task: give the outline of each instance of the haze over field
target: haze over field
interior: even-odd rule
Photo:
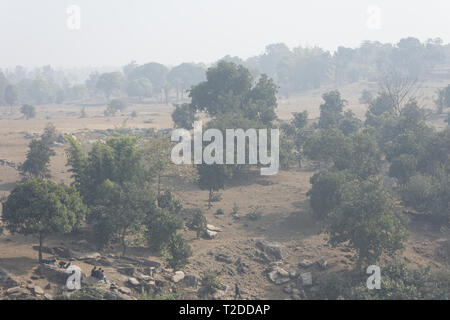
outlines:
[[[338,46],[357,47],[364,39],[395,43],[401,38],[413,36],[424,42],[429,38],[441,37],[446,42],[450,40],[450,31],[448,15],[450,11],[450,2],[446,0],[415,1],[359,0],[337,1],[303,1],[231,0],[227,1],[209,0],[184,1],[180,0],[156,1],[137,0],[131,1],[109,0],[67,0],[53,1],[1,0],[0,5],[0,36],[2,43],[0,54],[0,68],[11,67],[19,64],[28,67],[33,67],[50,64],[56,67],[93,66],[121,66],[135,59],[139,63],[155,61],[168,65],[174,65],[184,62],[201,62],[210,63],[228,54],[245,58],[263,53],[266,44],[283,42],[290,46],[320,46],[327,50],[335,50]],[[79,30],[76,23],[67,21],[76,17],[77,12],[67,10],[73,4],[80,9],[80,19]]]

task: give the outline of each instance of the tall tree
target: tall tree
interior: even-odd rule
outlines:
[[[42,263],[42,250],[43,242],[48,236],[53,235],[67,233],[71,232],[79,226],[84,218],[86,210],[78,193],[74,188],[63,185],[58,185],[53,182],[40,179],[31,179],[26,182],[16,185],[16,186],[3,204],[2,218],[10,232],[37,236],[39,240],[39,262]]]

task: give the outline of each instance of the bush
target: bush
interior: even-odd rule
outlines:
[[[192,250],[190,246],[186,243],[180,235],[173,235],[168,244],[166,252],[167,257],[167,261],[170,267],[174,269],[174,270],[178,270],[185,266],[188,262],[188,258],[192,256]]]
[[[432,178],[424,175],[419,174],[411,177],[406,185],[401,192],[401,197],[405,204],[421,212],[425,212],[431,208],[433,204],[434,200],[433,189],[433,185]]]
[[[189,225],[190,228],[196,231],[197,231],[197,236],[198,238],[202,236],[206,233],[207,227],[207,221],[202,210],[198,209],[196,209],[193,214],[191,223]]]
[[[223,215],[224,214],[224,210],[221,208],[220,208],[216,210],[216,215]]]
[[[201,275],[201,283],[206,295],[210,295],[214,294],[218,290],[219,290],[223,289],[224,285],[223,286],[222,281],[219,277],[217,272],[209,269],[208,270],[203,272]]]

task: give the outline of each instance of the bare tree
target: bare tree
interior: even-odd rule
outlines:
[[[402,72],[396,68],[392,66],[393,67],[386,68],[378,82],[381,92],[385,92],[391,100],[396,114],[399,115],[403,107],[411,98],[415,97],[417,93],[420,88],[420,83],[417,77],[414,77],[404,72]]]

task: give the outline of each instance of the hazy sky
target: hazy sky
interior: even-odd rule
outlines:
[[[444,0],[340,0],[279,0],[275,1],[261,0],[64,0],[0,0],[0,68],[20,64],[26,66],[38,66],[49,64],[57,67],[123,65],[135,59],[138,63],[155,61],[170,65],[186,61],[197,62],[212,62],[228,54],[246,58],[263,52],[266,44],[283,42],[290,46],[317,45],[333,51],[338,45],[357,47],[363,40],[378,40],[384,42],[397,42],[401,37],[414,36],[423,41],[431,37],[441,37],[446,43],[450,41],[450,0]],[[77,5],[80,10],[79,30],[76,11],[66,12],[70,5]]]

